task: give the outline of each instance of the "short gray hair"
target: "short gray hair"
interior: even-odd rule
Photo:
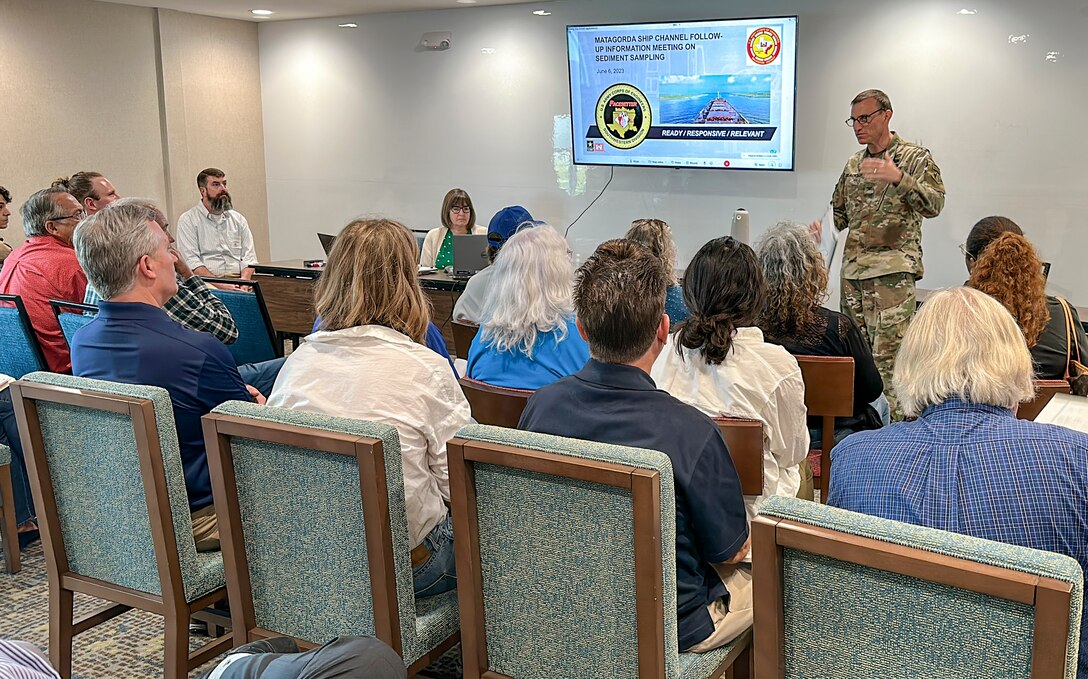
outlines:
[[[166,219],[165,214],[152,199],[139,197],[127,197],[116,200],[108,206],[111,207],[136,206],[146,209],[149,213],[149,219],[157,223],[161,226],[164,226]]]
[[[57,217],[62,216],[57,207],[54,196],[69,193],[65,189],[57,187],[50,187],[34,192],[26,201],[21,208],[25,237],[44,236],[49,235],[45,227],[46,222]]]
[[[74,233],[73,242],[78,260],[94,289],[107,301],[132,289],[136,282],[136,267],[141,257],[153,254],[160,242],[155,231],[147,226],[147,221],[154,221],[147,206],[135,204],[119,205],[113,204],[89,216],[79,223]]]
[[[956,397],[972,403],[1011,408],[1034,397],[1033,365],[1023,334],[1010,313],[992,297],[967,286],[937,292],[925,302],[907,329],[894,365],[893,384],[898,403],[906,416],[917,416],[926,408]]]
[[[881,108],[889,111],[893,111],[890,99],[886,93],[878,89],[867,89],[857,94],[851,102],[851,105],[855,105],[867,99],[871,98],[877,101]]]
[[[496,259],[481,317],[481,341],[493,345],[499,351],[520,351],[530,357],[539,333],[556,332],[560,342],[566,337],[568,321],[574,316],[573,293],[574,272],[566,241],[551,225],[542,224],[518,231],[505,242]]]

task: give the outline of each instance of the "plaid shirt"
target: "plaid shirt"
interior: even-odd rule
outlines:
[[[239,331],[228,309],[211,291],[209,285],[196,275],[184,280],[179,278],[177,293],[166,302],[163,309],[172,319],[193,330],[210,333],[225,344],[232,344],[238,339]],[[88,284],[83,303],[97,305],[103,298]]]
[[[1010,410],[966,402],[954,398],[926,409],[918,420],[851,435],[834,449],[828,504],[853,511],[998,541],[1060,553],[1073,557],[1088,572],[1088,435],[1062,427],[1016,419]],[[1088,677],[1088,624],[1082,623],[1078,677]]]

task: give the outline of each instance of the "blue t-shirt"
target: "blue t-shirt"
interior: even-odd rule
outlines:
[[[665,312],[670,320],[670,324],[674,326],[685,320],[689,317],[690,313],[683,299],[682,287],[678,285],[672,285],[667,290]]]
[[[494,346],[493,340],[484,341],[482,330],[476,334],[469,351],[466,373],[467,377],[496,386],[518,389],[534,390],[581,370],[589,359],[589,346],[579,334],[574,319],[567,321],[565,337],[560,341],[557,329],[547,333],[539,333],[533,346],[531,358],[519,349],[500,351]]]
[[[581,371],[538,390],[529,400],[518,425],[519,429],[598,442],[645,448],[666,453],[672,462],[675,486],[678,632],[679,649],[686,649],[708,638],[715,628],[706,606],[728,594],[712,564],[727,561],[744,545],[749,533],[739,478],[719,429],[708,416],[659,389],[647,373],[633,366],[610,364],[591,359]]]
[[[161,308],[141,303],[100,302],[97,317],[75,333],[71,348],[73,375],[128,384],[157,386],[168,390],[172,402],[190,509],[194,511],[211,504],[212,499],[201,417],[227,400],[252,401],[227,347],[210,334],[189,329],[172,320]]]

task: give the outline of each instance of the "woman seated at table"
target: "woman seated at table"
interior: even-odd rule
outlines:
[[[675,276],[676,264],[676,248],[672,236],[670,226],[662,219],[635,219],[624,237],[646,246],[663,261],[670,276]],[[674,327],[687,318],[689,313],[684,301],[681,287],[673,278],[673,284],[667,289],[665,312]]]
[[[684,275],[683,290],[691,316],[670,337],[650,373],[658,388],[712,416],[727,416],[756,419],[763,423],[764,443],[764,495],[744,497],[749,520],[754,519],[765,495],[799,496],[812,500],[811,473],[806,460],[809,448],[803,380],[796,359],[780,346],[765,342],[761,331],[755,324],[768,296],[759,263],[750,247],[730,237],[720,237],[705,244],[691,261]],[[802,472],[808,481],[802,486]]]
[[[289,356],[266,403],[270,405],[394,425],[399,434],[405,486],[405,501],[417,597],[453,590],[456,584],[450,514],[446,443],[459,428],[470,422],[470,408],[447,362],[423,344],[429,321],[429,308],[417,280],[414,237],[403,225],[383,218],[351,222],[336,240],[316,289],[315,306],[323,327]]]
[[[1035,368],[1035,379],[1066,379],[1069,358],[1088,364],[1088,343],[1076,308],[1068,306],[1075,333],[1074,338],[1069,336],[1065,309],[1060,298],[1046,295],[1042,261],[1017,224],[1006,217],[990,216],[975,224],[962,248],[970,278],[967,285],[994,297],[1012,314],[1024,334]]]
[[[581,370],[589,359],[589,346],[576,329],[572,296],[573,269],[566,242],[551,226],[545,224],[520,230],[508,239],[496,260],[481,318],[481,327],[470,347],[466,372],[467,377],[496,386],[534,390]]]
[[[840,440],[850,433],[882,427],[890,422],[890,408],[883,393],[883,382],[875,364],[869,345],[854,322],[844,315],[821,306],[827,294],[828,274],[823,257],[807,226],[784,220],[767,231],[756,246],[768,292],[767,302],[759,321],[765,340],[782,346],[793,355],[839,356],[854,358],[854,408],[852,417],[835,418],[835,441]],[[810,437],[818,442],[822,436],[822,424],[820,418],[809,418]]]
[[[464,190],[456,188],[450,190],[444,198],[441,210],[441,226],[431,230],[427,233],[423,243],[419,259],[420,266],[442,269],[453,265],[453,237],[457,235],[486,234],[486,228],[476,224],[476,214],[470,197]]]

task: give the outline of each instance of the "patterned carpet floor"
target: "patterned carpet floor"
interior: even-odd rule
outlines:
[[[135,679],[162,677],[163,631],[162,618],[149,613],[133,610],[77,636],[73,646],[73,679]],[[41,543],[37,542],[23,552],[22,571],[14,576],[0,571],[0,637],[28,641],[45,651],[48,645],[48,582]],[[460,650],[459,646],[418,676],[439,679],[458,679],[460,675]],[[106,602],[76,594],[75,603],[77,619],[104,606]],[[213,660],[189,675],[194,678],[216,665],[219,660]],[[191,637],[191,647],[195,648],[207,641],[207,637]]]

